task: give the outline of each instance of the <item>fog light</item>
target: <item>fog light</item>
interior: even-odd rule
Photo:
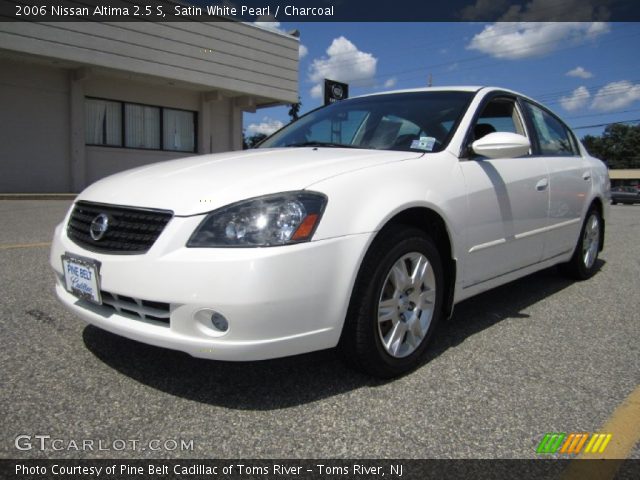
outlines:
[[[211,308],[202,308],[193,313],[193,317],[197,324],[200,331],[206,335],[213,337],[220,337],[227,334],[230,328],[230,323],[224,315]]]
[[[214,312],[211,316],[211,321],[213,325],[214,328],[221,332],[226,332],[228,328],[229,325],[227,320],[224,316],[217,312]]]

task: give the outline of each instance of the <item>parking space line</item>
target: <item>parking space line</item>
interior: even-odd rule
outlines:
[[[610,440],[606,449],[603,453],[591,454],[583,454],[581,458],[598,459],[623,459],[627,457],[636,443],[640,440],[640,384],[635,389],[615,411],[600,431],[611,434]]]
[[[0,244],[0,250],[20,249],[25,248],[30,248],[47,247],[51,245],[51,242],[42,242],[38,243],[15,244],[8,244],[4,245]]]
[[[615,410],[599,431],[607,433],[605,445],[600,445],[600,449],[596,452],[597,446],[592,447],[591,452],[584,451],[572,462],[562,476],[563,480],[584,479],[613,479],[623,460],[627,458],[636,444],[640,439],[640,385],[638,385]],[[580,460],[605,460],[619,460],[595,464],[591,462],[584,462]]]

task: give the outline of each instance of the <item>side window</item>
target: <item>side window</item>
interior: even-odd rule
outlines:
[[[565,156],[571,156],[578,155],[577,147],[572,135],[566,126],[558,119],[544,110],[528,102],[525,102],[528,110],[530,114],[533,126],[537,134],[540,147],[540,152],[542,155]]]
[[[518,110],[513,99],[499,98],[491,101],[485,106],[477,120],[472,133],[472,142],[481,138],[490,133],[497,132],[504,132],[517,133],[526,137],[526,133]]]

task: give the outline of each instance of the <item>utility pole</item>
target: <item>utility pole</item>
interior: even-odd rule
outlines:
[[[433,74],[429,73],[428,80],[428,87],[432,87],[433,83],[432,82],[432,75]]]

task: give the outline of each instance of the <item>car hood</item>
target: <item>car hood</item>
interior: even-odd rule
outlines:
[[[240,200],[273,193],[303,189],[326,178],[377,165],[421,157],[420,153],[354,149],[313,147],[315,148],[300,148],[261,149],[205,155],[162,162],[144,166],[112,175],[91,185],[79,195],[78,200],[130,206],[171,210],[177,215],[191,215],[203,213]]]

